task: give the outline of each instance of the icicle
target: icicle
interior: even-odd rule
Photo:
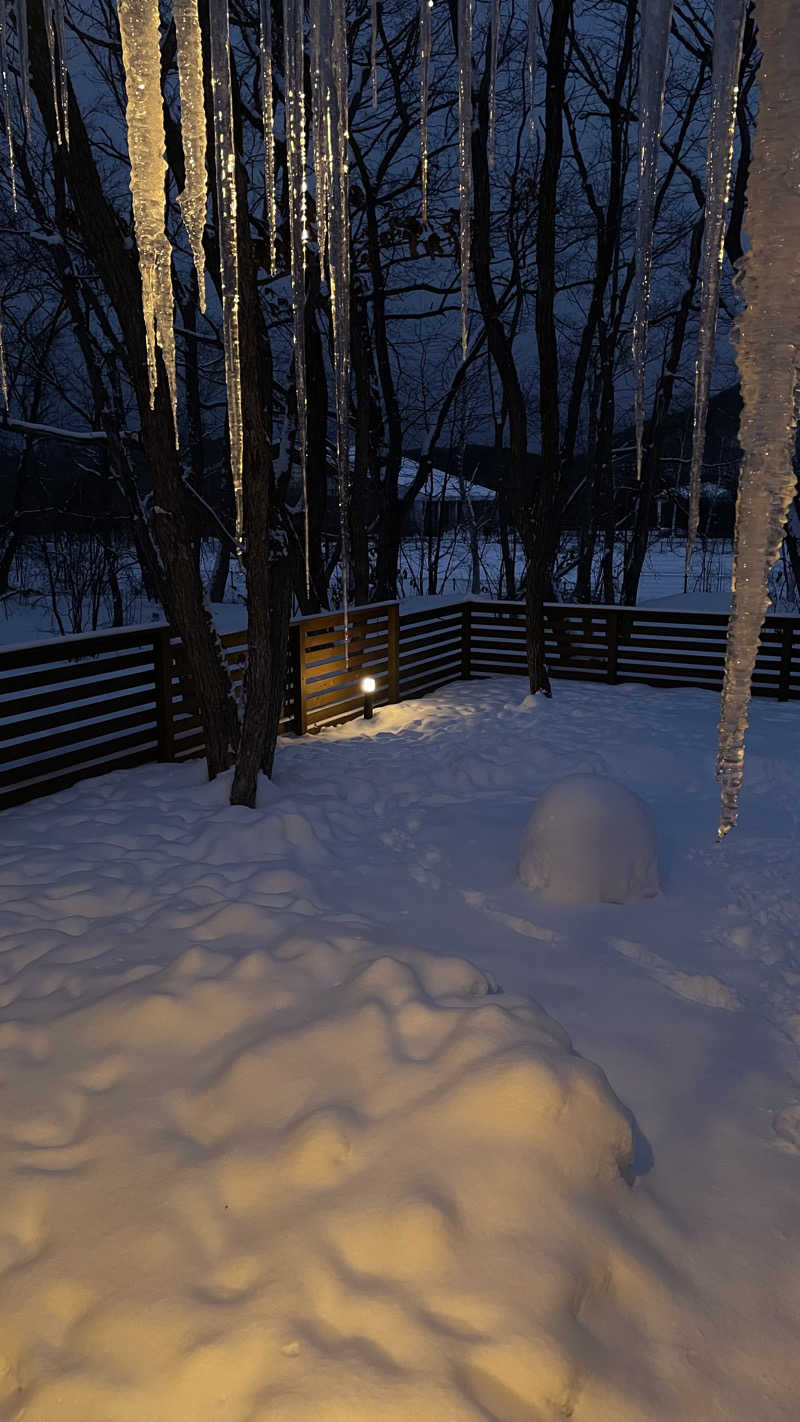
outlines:
[[[265,195],[265,224],[267,232],[267,270],[270,275],[275,272],[277,265],[276,243],[277,225],[275,182],[275,141],[274,137],[273,90],[272,29],[271,0],[260,0],[260,37],[262,112],[265,150],[264,171]]]
[[[335,123],[329,218],[329,263],[333,342],[334,379],[336,400],[336,428],[345,650],[345,663],[349,667],[350,490],[349,439],[350,371],[350,258],[348,157],[349,153],[349,110],[346,0],[332,0],[332,71],[335,111],[331,116]]]
[[[305,338],[305,283],[304,238],[306,218],[305,176],[304,32],[302,0],[284,0],[284,91],[289,234],[297,424],[304,511],[304,543],[306,591],[310,592],[309,533],[307,483],[307,410]]]
[[[237,553],[240,557],[243,550],[243,434],[239,323],[239,275],[237,219],[236,160],[229,54],[230,48],[228,0],[209,0],[209,39],[220,262],[224,357],[226,380],[230,458],[235,501]]]
[[[428,221],[427,205],[428,183],[428,120],[431,47],[431,13],[433,6],[433,0],[421,0],[420,11],[419,45],[420,61],[420,138],[421,160],[421,220],[424,226]]]
[[[749,248],[741,266],[741,288],[746,304],[738,323],[737,357],[743,401],[739,438],[743,453],[737,506],[732,601],[723,689],[717,769],[721,782],[720,838],[736,823],[743,766],[748,703],[761,626],[768,606],[768,575],[780,551],[786,517],[797,485],[794,467],[797,379],[800,360],[800,267],[796,237],[800,226],[800,170],[797,135],[800,131],[800,88],[796,81],[796,58],[800,44],[800,11],[795,0],[759,0],[758,19],[762,60],[759,77],[759,113],[748,187],[747,226]]]
[[[636,221],[636,285],[632,343],[634,374],[634,401],[637,477],[641,478],[644,432],[647,331],[650,304],[653,245],[653,231],[658,159],[663,111],[665,77],[669,46],[673,0],[642,0],[641,12],[638,95],[639,111],[639,178]]]
[[[57,124],[57,141],[66,145],[69,141],[68,110],[68,83],[66,57],[65,24],[64,8],[65,0],[43,0],[44,19],[48,42],[51,71],[53,101]]]
[[[29,46],[27,11],[27,0],[15,0],[15,6],[17,26],[17,45],[23,116],[26,132],[30,126],[30,79]]]
[[[377,0],[371,0],[371,38],[370,55],[372,102],[373,109],[378,107],[378,79],[377,56],[378,30],[378,9]]]
[[[15,161],[9,83],[8,48],[8,25],[9,19],[8,0],[0,0],[0,73],[2,80],[2,100],[9,159],[9,173],[14,211],[17,211]]]
[[[525,67],[525,75],[529,116],[529,126],[531,138],[535,136],[535,88],[538,48],[538,5],[537,0],[528,0],[527,21],[527,37]]]
[[[494,167],[496,139],[496,97],[501,0],[491,0],[492,6],[490,18],[490,43],[489,88],[488,106],[489,110],[488,138],[487,142],[489,167]]]
[[[739,74],[746,10],[745,0],[715,0],[712,64],[712,102],[707,146],[705,224],[698,347],[696,360],[692,455],[690,473],[690,496],[686,556],[686,576],[687,580],[699,521],[701,476],[724,249],[725,224],[730,182]]]
[[[470,250],[472,207],[472,172],[471,149],[472,116],[472,0],[458,0],[457,12],[458,56],[459,185],[460,249],[461,283],[461,332],[462,358],[466,359],[468,344]]]
[[[9,405],[9,396],[3,332],[2,319],[2,312],[0,309],[0,389],[6,411]]]
[[[165,184],[167,169],[164,155],[165,141],[161,84],[160,24],[157,0],[119,0],[118,11],[127,97],[126,112],[134,227],[139,256],[151,401],[153,403],[158,379],[156,345],[162,349],[177,438],[175,350],[171,272],[171,247],[165,231]]]
[[[197,277],[201,311],[205,311],[205,255],[203,241],[207,208],[206,161],[206,125],[204,99],[202,41],[197,9],[197,0],[172,0],[177,46],[177,63],[180,89],[182,138],[185,167],[185,184],[179,203],[190,244]]]
[[[346,0],[312,0],[309,9],[311,28],[312,127],[314,146],[317,222],[321,269],[327,252],[330,295],[336,420],[337,471],[341,533],[341,557],[345,635],[345,659],[349,666],[349,596],[350,550],[349,517],[350,290],[349,184],[348,172],[349,132]]]
[[[334,156],[331,123],[331,106],[333,102],[333,83],[331,65],[331,54],[333,39],[330,6],[325,0],[312,0],[309,10],[310,28],[311,123],[313,139],[317,238],[321,273],[328,253],[328,218],[330,206]]]

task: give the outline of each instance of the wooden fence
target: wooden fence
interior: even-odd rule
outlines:
[[[203,754],[203,738],[181,657],[181,644],[167,627],[155,625],[68,638],[0,650],[0,810],[67,787],[81,779],[156,760],[183,760]],[[359,683],[366,674],[376,678],[375,705],[417,697],[461,678],[525,673],[525,617],[521,603],[468,601],[408,612],[392,602],[353,610],[347,659],[342,614],[328,613],[293,622],[280,731],[303,734],[361,714],[363,699]],[[658,686],[694,686],[718,691],[722,685],[727,614],[551,604],[545,634],[552,677],[604,682],[639,681]],[[769,617],[764,627],[753,682],[753,693],[783,699],[800,698],[800,617]],[[242,681],[246,656],[246,631],[223,634],[222,641],[235,687]]]

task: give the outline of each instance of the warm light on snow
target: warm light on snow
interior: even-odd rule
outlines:
[[[26,1422],[272,1422],[477,1422],[539,1415],[636,1422],[790,1418],[799,1392],[796,1252],[800,1119],[790,1044],[800,1042],[796,1010],[796,840],[798,707],[759,702],[754,711],[746,826],[721,847],[709,842],[717,804],[706,770],[716,702],[707,692],[560,684],[558,700],[523,699],[524,682],[513,677],[458,684],[428,699],[384,708],[380,719],[280,743],[274,782],[262,781],[255,812],[228,806],[229,776],[207,785],[201,763],[118,772],[0,817],[0,1415]],[[553,781],[573,770],[598,771],[647,796],[671,855],[663,899],[625,904],[559,904],[517,882],[513,865],[529,808]]]

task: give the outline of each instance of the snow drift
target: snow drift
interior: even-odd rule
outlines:
[[[655,896],[659,891],[657,844],[652,818],[644,802],[626,787],[605,776],[575,773],[555,782],[540,796],[522,838],[518,874],[525,885],[561,901],[624,903],[632,899]]]

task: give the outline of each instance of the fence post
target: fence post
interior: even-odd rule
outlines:
[[[388,683],[387,691],[389,703],[399,703],[399,603],[395,602],[388,609],[387,639]]]
[[[291,626],[290,631],[292,639],[293,661],[295,678],[294,727],[296,734],[303,735],[307,733],[306,675],[306,644],[304,623],[301,621]]]
[[[794,629],[794,624],[787,619],[783,623],[781,647],[781,655],[779,676],[778,701],[788,701],[790,694],[790,683]]]
[[[465,602],[462,606],[461,631],[461,679],[471,679],[471,602]]]
[[[174,760],[174,729],[172,704],[173,656],[171,641],[172,632],[170,626],[157,629],[153,639],[158,759],[161,763]]]
[[[618,684],[618,614],[614,611],[606,614],[607,652],[607,677],[610,684],[614,685]]]

